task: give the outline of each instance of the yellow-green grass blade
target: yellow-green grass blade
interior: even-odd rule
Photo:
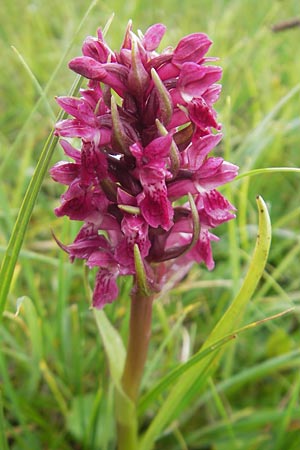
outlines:
[[[252,296],[259,281],[263,273],[268,256],[271,240],[271,226],[268,211],[264,201],[261,197],[257,197],[257,204],[259,216],[259,225],[256,243],[252,259],[244,281],[237,295],[225,313],[212,331],[202,347],[202,351],[205,351],[234,330],[236,326],[241,320],[247,305]],[[212,373],[221,355],[220,350],[209,355],[184,373],[173,387],[157,414],[142,438],[140,444],[140,450],[151,450],[155,441],[163,430],[180,412],[191,400],[204,384]]]
[[[1,321],[14,270],[21,248],[30,218],[45,175],[48,169],[49,163],[57,143],[58,139],[52,131],[49,136],[45,144],[30,183],[26,192],[17,217],[8,245],[2,264],[0,274],[0,319]],[[82,80],[81,77],[77,77],[71,90],[70,95],[73,96],[77,94],[81,85]],[[57,118],[58,121],[65,117],[66,113],[60,112]]]

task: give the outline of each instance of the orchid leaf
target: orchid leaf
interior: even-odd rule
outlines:
[[[99,310],[93,307],[93,312],[101,339],[102,340],[109,363],[111,377],[112,377],[115,385],[121,384],[120,383],[126,355],[124,345],[118,331],[114,328],[103,310]]]
[[[103,310],[98,310],[93,307],[93,312],[109,363],[110,373],[115,387],[116,419],[119,425],[119,434],[123,429],[129,448],[135,448],[136,442],[136,432],[137,428],[136,409],[134,404],[130,398],[124,393],[121,383],[121,381],[126,355],[124,345],[118,332],[112,325]]]
[[[199,351],[186,362],[178,366],[170,372],[162,379],[147,393],[141,398],[138,409],[138,413],[141,414],[149,407],[151,403],[182,375],[190,368],[209,355],[237,337],[241,333],[250,329],[258,326],[270,320],[273,320],[286,314],[294,310],[294,308],[289,308],[287,310],[258,321],[253,322],[242,327],[234,331],[209,347]]]
[[[257,203],[259,218],[259,224],[256,244],[249,268],[243,283],[237,295],[225,313],[221,318],[212,331],[201,349],[202,352],[210,348],[229,334],[232,333],[236,326],[242,319],[246,307],[252,296],[263,273],[268,256],[271,240],[271,227],[269,215],[266,205],[261,197],[257,197]],[[196,364],[189,368],[179,379],[173,387],[147,430],[141,439],[140,446],[140,450],[150,450],[161,433],[170,423],[180,410],[189,403],[194,396],[205,384],[215,368],[222,353],[222,347],[217,351],[211,352],[202,359]]]

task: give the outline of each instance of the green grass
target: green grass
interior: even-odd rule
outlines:
[[[0,13],[1,88],[0,105],[0,253],[3,257],[24,196],[58,111],[53,96],[68,94],[75,78],[67,68],[68,59],[80,53],[81,43],[86,35],[94,35],[98,26],[103,27],[114,11],[115,15],[107,37],[111,47],[118,48],[128,19],[133,18],[134,27],[144,30],[154,22],[164,22],[169,28],[162,45],[171,45],[186,34],[197,31],[207,32],[215,43],[210,54],[219,56],[223,70],[223,93],[217,105],[220,120],[224,125],[224,137],[220,151],[229,160],[239,165],[241,174],[254,169],[275,167],[300,168],[299,74],[300,70],[299,28],[277,33],[270,31],[273,23],[299,15],[298,1],[240,0],[187,0],[183,2],[167,0],[98,2],[84,19],[89,3],[82,0],[45,2],[41,0],[3,0]],[[195,266],[185,280],[155,304],[150,355],[143,386],[143,396],[182,362],[197,352],[237,293],[247,271],[254,246],[258,221],[255,200],[257,194],[262,195],[269,208],[273,229],[272,247],[264,274],[243,319],[244,325],[295,307],[293,312],[250,329],[222,347],[223,355],[209,382],[193,389],[189,406],[178,404],[180,415],[161,431],[155,449],[274,450],[297,450],[300,446],[300,356],[299,352],[300,252],[300,174],[292,171],[265,172],[243,177],[226,187],[226,194],[238,208],[237,220],[217,230],[222,240],[214,246],[216,269],[210,273],[202,267]],[[17,450],[94,449],[113,450],[115,443],[113,388],[103,347],[84,287],[82,264],[71,265],[52,239],[51,230],[64,242],[69,242],[76,235],[77,225],[55,217],[53,211],[63,190],[46,175],[36,201],[32,198],[33,211],[12,280],[0,330],[0,378],[1,382],[0,421],[0,448]],[[125,342],[127,333],[130,280],[121,284],[121,299],[104,309]],[[141,415],[141,427],[144,431],[167,399],[168,390],[158,395]],[[61,152],[57,146],[51,159],[52,164],[60,159]],[[8,278],[1,281],[1,286],[10,284]]]

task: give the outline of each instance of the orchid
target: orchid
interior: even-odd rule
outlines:
[[[218,239],[210,230],[234,217],[234,207],[215,189],[236,177],[238,167],[209,154],[222,138],[216,112],[212,107],[219,97],[221,86],[217,84],[223,72],[219,66],[209,64],[216,59],[205,56],[212,43],[204,33],[193,33],[181,39],[175,49],[168,47],[160,53],[156,51],[167,28],[161,24],[152,25],[145,33],[134,34],[129,22],[120,52],[112,52],[99,29],[97,38],[87,37],[82,48],[83,56],[75,58],[68,64],[72,70],[88,79],[87,88],[81,90],[81,98],[58,97],[57,102],[72,118],[60,121],[56,126],[56,134],[61,137],[61,143],[66,155],[74,162],[59,162],[51,170],[52,179],[69,187],[61,199],[61,205],[55,211],[58,217],[65,215],[74,220],[83,221],[83,225],[73,244],[67,245],[60,244],[72,259],[79,258],[86,260],[87,267],[99,267],[94,289],[93,306],[100,308],[118,297],[117,277],[127,275],[136,276],[133,247],[137,245],[143,261],[148,284],[153,292],[158,291],[171,273],[180,266],[188,269],[193,262],[204,262],[209,269],[215,267],[210,242]],[[72,138],[80,138],[81,150],[72,146]]]
[[[138,450],[138,425],[136,407],[151,334],[151,324],[153,300],[185,275],[194,263],[204,263],[209,270],[215,268],[211,243],[220,239],[212,232],[217,226],[235,217],[235,207],[216,189],[236,178],[238,167],[219,156],[213,156],[212,151],[222,140],[221,127],[213,106],[220,94],[221,67],[213,64],[217,59],[205,56],[212,43],[204,33],[193,33],[181,39],[175,48],[168,47],[160,53],[157,51],[166,30],[163,24],[154,24],[144,33],[134,33],[129,21],[120,51],[116,53],[110,49],[100,28],[96,38],[87,37],[82,46],[83,55],[70,61],[69,66],[74,72],[87,79],[87,86],[81,90],[81,98],[57,97],[57,103],[71,117],[57,122],[55,132],[69,161],[58,162],[50,171],[52,179],[68,187],[55,211],[57,216],[67,216],[72,220],[83,221],[81,229],[71,244],[65,245],[56,238],[58,243],[69,255],[71,261],[82,259],[90,269],[97,268],[93,292],[92,306],[98,324],[96,309],[101,309],[118,298],[118,277],[131,275],[133,279],[131,294],[129,331],[126,356],[120,370],[115,392],[118,450]]]

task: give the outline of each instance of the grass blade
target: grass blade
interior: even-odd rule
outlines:
[[[288,167],[267,167],[269,168],[264,168],[254,169],[244,172],[240,174],[233,180],[231,181],[237,181],[241,179],[246,177],[250,177],[262,174],[263,175],[275,173],[300,173],[300,168]]]
[[[0,390],[0,448],[4,450],[9,450],[9,449],[5,433],[5,423],[3,409],[2,393]]]
[[[203,352],[234,330],[237,323],[241,320],[246,307],[262,275],[267,259],[269,251],[271,239],[271,226],[267,208],[262,198],[257,196],[257,204],[259,215],[259,226],[255,249],[248,271],[243,284],[240,290],[230,306],[212,331],[202,348]],[[207,380],[211,374],[221,353],[220,350],[210,355],[199,362],[182,375],[176,383],[141,440],[140,446],[140,450],[151,450],[155,441],[163,430],[189,401],[193,398],[194,395]]]
[[[1,321],[14,270],[21,248],[32,212],[45,175],[47,171],[49,163],[59,138],[54,135],[52,130],[46,142],[39,159],[32,178],[26,192],[17,217],[8,245],[2,264],[0,274],[0,278],[1,282],[0,287],[0,321]],[[73,96],[77,94],[79,90],[82,81],[81,77],[77,77],[71,90],[70,95]],[[57,122],[67,115],[61,111],[60,112],[57,118]]]
[[[115,385],[119,385],[121,378],[123,370],[125,359],[125,350],[124,345],[118,332],[112,325],[103,310],[98,310],[93,308],[94,315],[97,325],[105,350],[107,356],[109,361],[110,373],[113,379]]]
[[[146,394],[141,398],[138,409],[138,413],[142,414],[154,400],[183,375],[189,369],[212,353],[219,349],[224,345],[237,337],[241,333],[265,323],[267,321],[275,319],[284,315],[292,311],[295,308],[290,308],[285,311],[279,313],[264,319],[246,325],[234,331],[207,348],[198,352],[185,363],[180,365],[175,368],[164,377]]]
[[[60,59],[60,60],[54,71],[52,73],[46,85],[42,92],[34,81],[34,83],[40,95],[34,106],[31,111],[26,121],[19,132],[16,138],[9,151],[4,156],[0,166],[0,176],[3,177],[7,168],[9,162],[12,158],[16,157],[16,153],[26,134],[30,128],[34,115],[38,110],[40,106],[44,103],[48,110],[49,108],[46,96],[53,82],[61,67],[64,62],[67,55],[70,51],[74,42],[76,37],[84,24],[91,11],[97,4],[98,0],[93,0],[88,7],[75,32],[72,40],[68,45]],[[30,72],[29,68],[25,70]],[[27,64],[24,61],[23,65]]]
[[[249,133],[243,141],[243,142],[237,150],[236,153],[236,158],[239,159],[242,155],[244,160],[243,167],[244,169],[248,170],[255,165],[255,163],[272,139],[272,133],[265,133],[272,124],[272,122],[281,109],[289,102],[289,100],[299,93],[300,89],[300,85],[298,82],[284,97],[283,96],[273,108],[256,127],[256,128]]]
[[[236,337],[236,333],[232,333],[231,335],[226,336],[218,341],[214,345],[210,346],[204,350],[197,353],[193,356],[185,363],[178,366],[170,372],[158,382],[156,386],[155,386],[141,398],[139,405],[138,410],[139,415],[143,413],[154,400],[183,375],[191,368],[208,356],[212,353],[216,351],[228,342],[232,340]]]

